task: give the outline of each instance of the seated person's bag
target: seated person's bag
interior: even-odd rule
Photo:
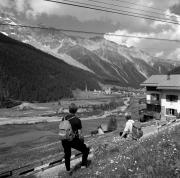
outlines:
[[[132,128],[132,138],[136,140],[137,140],[143,136],[143,132],[141,126],[141,124],[139,122],[135,121]]]

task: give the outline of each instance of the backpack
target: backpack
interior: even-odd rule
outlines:
[[[136,121],[135,121],[132,128],[132,138],[136,140],[137,140],[143,136],[143,133],[140,122]]]
[[[75,136],[74,131],[73,133],[72,127],[69,121],[70,120],[72,119],[76,117],[75,116],[69,119],[69,120],[65,120],[65,118],[63,118],[59,125],[59,136],[60,140],[65,140],[72,141]]]

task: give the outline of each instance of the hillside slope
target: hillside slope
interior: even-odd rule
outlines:
[[[62,97],[72,97],[72,90],[77,88],[84,89],[86,84],[89,89],[99,88],[97,77],[91,73],[72,66],[50,55],[38,50],[32,46],[19,42],[4,35],[0,33],[0,79],[1,89],[5,94],[14,99],[26,100],[31,101],[45,101],[56,100]]]

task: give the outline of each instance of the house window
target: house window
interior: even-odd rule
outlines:
[[[177,110],[175,109],[167,108],[166,111],[166,115],[176,116],[177,114]]]
[[[178,100],[178,96],[176,95],[166,95],[166,101],[173,102],[177,102]]]
[[[147,111],[160,112],[161,112],[161,106],[160,105],[148,104],[147,105]]]
[[[151,100],[154,101],[159,101],[159,94],[153,93],[151,95]]]

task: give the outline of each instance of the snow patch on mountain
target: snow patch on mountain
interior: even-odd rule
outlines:
[[[147,63],[152,62],[153,58],[152,56],[151,56],[147,53],[134,47],[130,47],[129,50],[130,54],[133,58],[137,58],[142,60],[146,62]]]
[[[99,42],[95,42],[93,41],[88,39],[84,40],[80,39],[82,40],[78,40],[78,44],[82,46],[91,51],[94,51],[100,48],[101,46],[101,42],[97,41]]]
[[[1,33],[5,35],[8,36],[8,33],[1,31],[0,32]]]
[[[10,18],[6,17],[5,16],[4,20],[11,21]]]
[[[127,83],[129,83],[120,73],[116,67],[112,65],[113,68],[120,77]]]
[[[106,58],[102,56],[99,57],[102,59],[102,60],[111,64],[111,62]]]
[[[148,76],[146,72],[142,69],[140,65],[136,64],[136,67],[139,72],[146,78],[148,78]]]
[[[14,22],[12,21],[8,23],[11,25],[18,25]]]
[[[125,70],[121,70],[122,72],[123,73],[124,73],[127,78],[129,77],[126,71]],[[118,67],[120,68],[119,65]]]

